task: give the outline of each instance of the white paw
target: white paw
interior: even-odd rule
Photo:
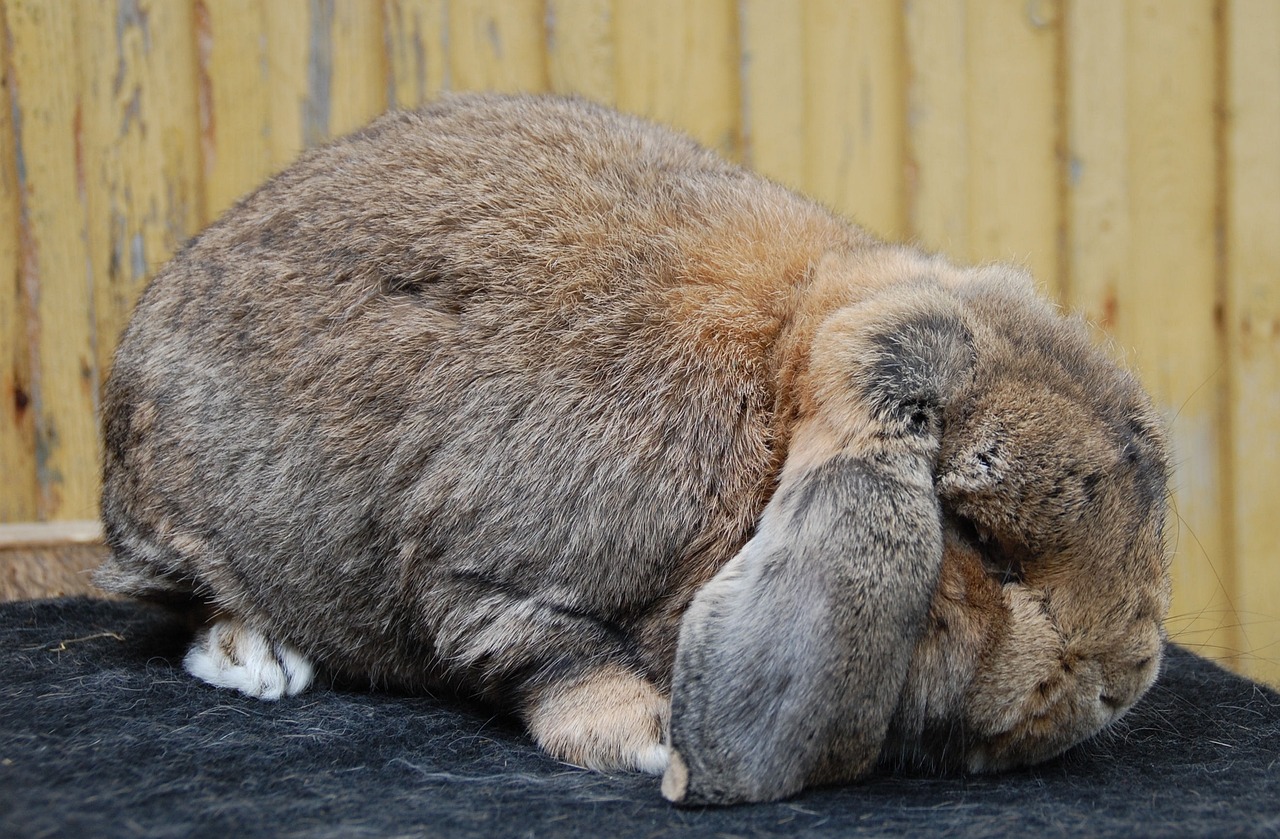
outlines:
[[[273,642],[257,631],[233,619],[222,619],[200,633],[194,641],[183,662],[188,673],[212,685],[239,690],[245,694],[266,700],[274,700],[299,693],[311,685],[314,675],[312,664],[297,651],[286,644]]]
[[[635,756],[635,769],[643,773],[653,775],[661,775],[666,772],[671,758],[671,751],[669,745],[655,744],[637,752]]]

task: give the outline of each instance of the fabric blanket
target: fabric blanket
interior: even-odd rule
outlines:
[[[1280,835],[1280,695],[1176,647],[1170,647],[1162,677],[1146,698],[1110,731],[1040,767],[1002,775],[937,777],[881,775],[847,787],[810,790],[785,803],[682,810],[661,799],[658,778],[634,775],[603,775],[564,766],[542,755],[512,722],[449,699],[322,688],[271,704],[207,686],[186,675],[179,664],[189,635],[170,613],[139,603],[78,599],[0,603],[0,836],[342,836],[816,836],[1167,836]]]

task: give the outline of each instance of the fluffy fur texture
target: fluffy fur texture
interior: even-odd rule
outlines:
[[[1170,648],[1159,681],[1128,715],[1104,734],[1039,767],[1002,774],[973,776],[874,773],[859,785],[808,790],[790,802],[704,810],[671,808],[656,795],[651,777],[578,771],[549,760],[512,723],[447,701],[377,692],[324,689],[268,704],[191,680],[179,667],[190,634],[166,612],[137,603],[65,600],[0,604],[0,835],[11,837],[347,837],[380,836],[477,837],[667,836],[816,837],[908,836],[995,837],[1276,836],[1280,825],[1280,696],[1177,648]]]
[[[1143,392],[1011,267],[968,268],[874,239],[805,199],[726,162],[678,134],[577,100],[467,95],[380,119],[362,132],[304,156],[187,246],[150,284],[121,343],[102,403],[106,438],[103,514],[114,556],[98,579],[113,591],[211,605],[231,637],[246,629],[263,650],[292,650],[331,675],[417,690],[450,689],[516,711],[551,754],[593,768],[661,769],[668,744],[675,756],[665,792],[682,803],[766,800],[868,773],[878,760],[990,770],[1046,759],[1116,720],[1155,679],[1169,588],[1164,544],[1165,460],[1162,430]]]

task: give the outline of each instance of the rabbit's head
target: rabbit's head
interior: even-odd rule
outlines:
[[[673,685],[672,764],[663,783],[668,798],[689,803],[776,799],[811,784],[852,779],[881,762],[988,770],[1041,761],[1098,732],[1136,702],[1158,673],[1169,585],[1164,529],[1167,475],[1165,444],[1159,420],[1139,384],[1091,344],[1086,328],[1040,299],[1026,275],[1012,268],[954,269],[941,262],[890,254],[872,272],[895,280],[827,317],[813,334],[786,463],[753,539],[696,597],[682,624]]]

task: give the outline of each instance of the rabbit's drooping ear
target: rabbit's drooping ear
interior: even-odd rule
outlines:
[[[778,800],[809,784],[849,780],[867,772],[877,759],[937,582],[942,554],[941,513],[932,482],[945,404],[966,381],[973,364],[971,338],[949,296],[935,290],[862,306],[828,322],[814,343],[811,367],[813,401],[795,430],[778,489],[762,516],[756,535],[698,594],[682,622],[672,687],[671,763],[661,786],[669,801],[691,804]]]

